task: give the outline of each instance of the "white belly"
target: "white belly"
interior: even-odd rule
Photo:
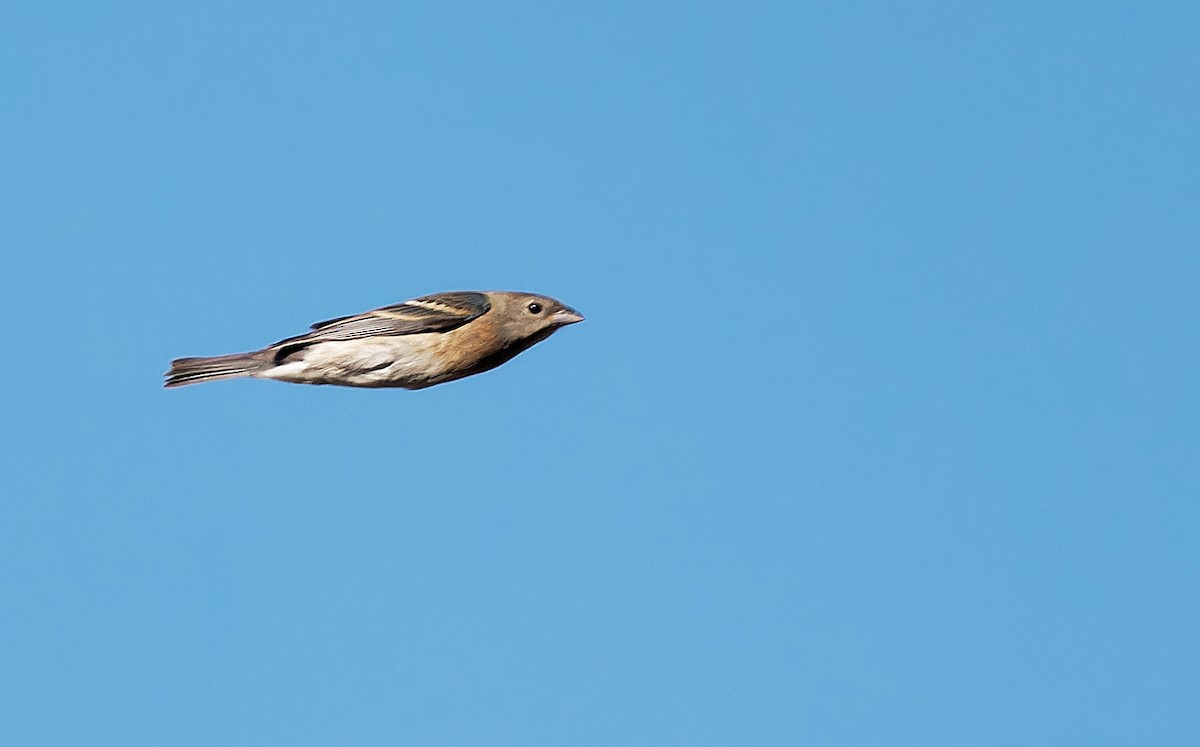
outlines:
[[[378,337],[361,340],[321,342],[305,349],[301,359],[284,363],[255,375],[260,378],[276,379],[296,383],[327,384],[367,387],[399,387],[418,388],[447,380],[447,372],[433,352],[436,335],[417,334],[385,338]]]

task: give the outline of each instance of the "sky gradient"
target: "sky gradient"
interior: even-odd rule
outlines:
[[[0,742],[7,744],[1017,745],[1196,744],[1200,738],[1200,396],[1200,251],[1200,7],[1193,3],[602,3],[15,3],[0,8],[1,309],[7,322],[0,413]],[[414,393],[234,381],[163,391],[160,377],[172,357],[252,350],[325,320],[438,290],[525,289],[558,297],[588,317],[491,373]]]

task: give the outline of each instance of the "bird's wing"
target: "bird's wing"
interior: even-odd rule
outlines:
[[[377,336],[395,336],[449,331],[469,322],[486,313],[492,307],[485,294],[476,292],[450,292],[427,296],[376,309],[362,314],[332,319],[313,324],[311,332],[281,341],[270,347],[287,348],[288,352],[320,342],[333,341],[345,341]]]

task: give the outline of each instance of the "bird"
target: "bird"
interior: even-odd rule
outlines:
[[[295,383],[377,388],[394,387],[417,390],[495,369],[565,326],[584,321],[583,314],[553,298],[533,293],[506,291],[454,291],[427,295],[362,313],[314,323],[307,333],[285,339],[256,351],[209,357],[190,357],[174,359],[163,383],[166,388],[237,378],[270,379]]]

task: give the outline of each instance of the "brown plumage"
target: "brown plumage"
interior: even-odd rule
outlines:
[[[484,372],[502,364],[567,325],[584,320],[582,314],[552,298],[530,293],[499,291],[481,291],[437,293],[360,314],[316,323],[308,333],[289,338],[257,351],[223,356],[174,359],[164,386],[175,387],[201,382],[246,377],[273,379],[297,383],[418,389]]]

